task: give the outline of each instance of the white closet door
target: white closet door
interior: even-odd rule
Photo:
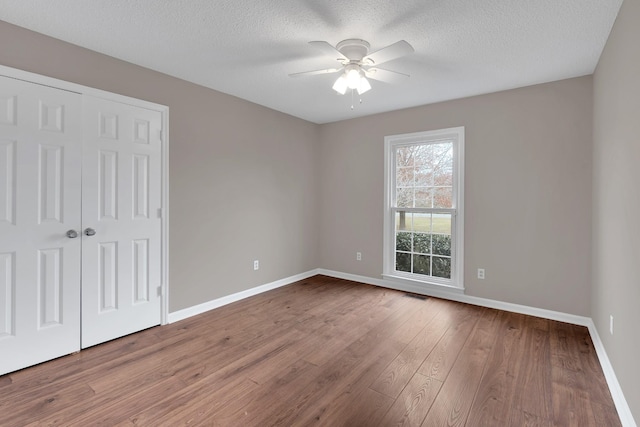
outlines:
[[[80,229],[82,100],[80,95],[0,76],[0,375],[80,350]],[[79,237],[73,238],[73,232],[77,232]]]
[[[82,347],[84,348],[159,324],[161,320],[161,221],[159,212],[161,204],[161,113],[120,103],[84,96],[83,188],[82,195]]]

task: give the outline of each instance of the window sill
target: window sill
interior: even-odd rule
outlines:
[[[383,280],[389,282],[390,287],[398,287],[403,290],[418,293],[433,291],[434,292],[442,292],[458,294],[464,295],[464,288],[455,286],[431,282],[427,282],[389,274],[383,274]]]

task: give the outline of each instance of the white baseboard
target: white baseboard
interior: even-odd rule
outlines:
[[[630,409],[622,391],[621,387],[617,379],[616,375],[609,359],[594,322],[590,318],[588,328],[602,368],[611,394],[620,418],[621,422],[624,427],[637,427]]]
[[[368,277],[322,269],[318,269],[318,274],[360,282],[377,286],[441,298],[459,302],[491,308],[559,321],[584,326],[588,326],[591,322],[591,318],[554,311],[505,302],[462,294],[457,292],[423,287],[386,279],[376,279]]]
[[[637,427],[609,359],[607,355],[594,323],[591,318],[484,298],[466,295],[456,292],[431,288],[418,287],[409,283],[395,281],[387,279],[379,279],[320,268],[279,280],[171,313],[167,316],[170,324],[246,298],[311,277],[318,274],[402,291],[415,293],[491,308],[559,321],[584,326],[588,328],[615,405],[623,427]]]
[[[168,323],[173,323],[211,310],[249,297],[299,281],[313,276],[318,274],[316,270],[312,270],[292,276],[242,291],[184,309],[169,313],[168,318]]]

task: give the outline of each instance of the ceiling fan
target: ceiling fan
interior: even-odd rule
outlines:
[[[333,85],[333,89],[340,94],[345,94],[348,89],[356,90],[359,95],[369,90],[371,86],[367,78],[393,83],[400,78],[409,78],[408,74],[382,68],[379,65],[414,52],[413,47],[407,42],[402,40],[369,54],[370,45],[367,41],[359,39],[348,39],[340,42],[334,47],[326,41],[312,41],[308,43],[321,50],[327,55],[337,60],[341,65],[336,68],[330,68],[289,74],[290,77],[296,77],[343,72]]]

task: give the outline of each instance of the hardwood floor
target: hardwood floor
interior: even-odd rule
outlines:
[[[399,292],[322,276],[317,276],[173,324],[151,329],[113,341],[47,363],[0,377],[0,426],[46,425],[77,426],[117,425],[163,426],[186,425],[234,426],[618,426],[620,422],[586,328],[542,319],[432,298],[421,300]]]

